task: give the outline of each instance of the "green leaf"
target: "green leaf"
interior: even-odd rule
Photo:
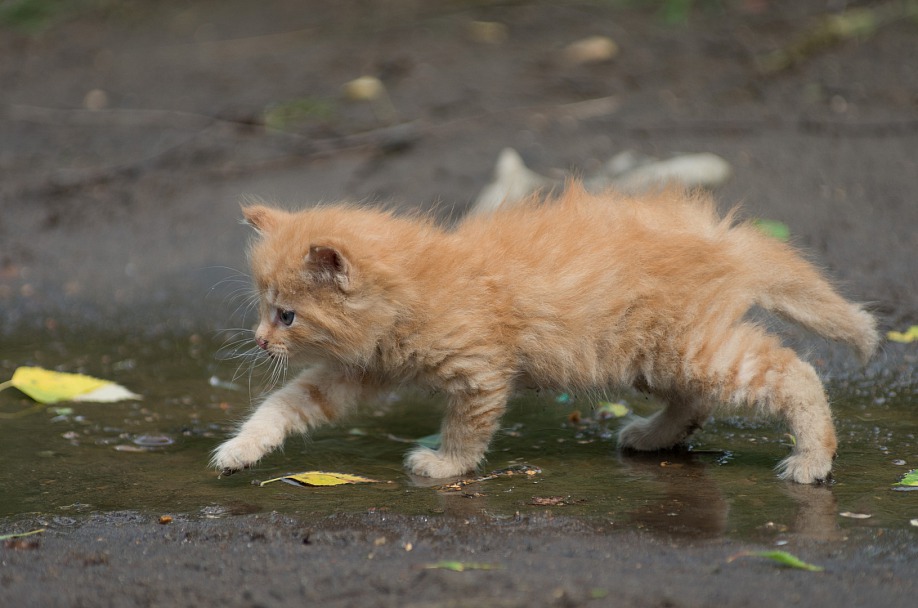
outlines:
[[[442,442],[442,437],[440,433],[436,433],[431,435],[430,435],[419,438],[415,440],[415,443],[421,446],[436,450],[441,446]]]
[[[18,538],[27,537],[33,535],[42,533],[47,529],[42,528],[23,533],[15,533],[0,535],[0,541],[8,540]]]
[[[913,469],[905,474],[902,479],[895,483],[894,486],[914,487],[918,487],[918,469]]]
[[[728,563],[740,557],[760,557],[769,559],[787,567],[814,572],[820,572],[825,571],[823,567],[805,562],[793,555],[787,552],[778,550],[766,550],[762,551],[744,551],[727,559]]]
[[[283,130],[301,125],[310,122],[322,122],[330,120],[334,116],[335,108],[330,102],[320,99],[308,97],[273,104],[264,111],[263,117],[265,126],[269,129],[276,130]]]
[[[790,237],[790,231],[787,225],[781,222],[775,220],[761,219],[755,219],[752,223],[760,231],[767,235],[782,241],[787,241]]]
[[[288,475],[267,480],[259,483],[259,487],[277,481],[284,481],[305,486],[321,486],[319,487],[363,483],[378,483],[378,481],[373,479],[351,474],[316,471],[310,471],[301,473]]]
[[[466,562],[446,560],[425,565],[423,569],[440,569],[449,570],[457,572],[462,572],[468,570],[494,570],[503,569],[502,565],[498,564],[474,562]]]
[[[112,382],[85,375],[52,371],[37,367],[18,367],[10,381],[0,384],[0,390],[9,386],[15,387],[36,401],[43,404],[51,404],[63,401],[81,401],[112,402],[131,399],[140,399],[141,397]]]
[[[609,594],[609,590],[602,588],[592,588],[589,593],[590,599],[602,599],[606,598]]]

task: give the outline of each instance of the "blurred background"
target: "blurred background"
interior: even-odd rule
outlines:
[[[500,150],[512,147],[531,169],[548,178],[601,174],[617,154],[664,159],[680,154],[716,153],[731,169],[715,194],[725,207],[742,202],[747,214],[787,225],[791,238],[840,281],[847,296],[873,302],[887,327],[918,322],[918,273],[912,272],[918,215],[918,2],[911,0],[843,1],[750,0],[440,1],[220,1],[6,0],[0,3],[0,320],[5,336],[24,328],[102,327],[154,333],[226,326],[235,306],[227,300],[236,271],[244,271],[245,229],[238,225],[240,203],[258,198],[289,207],[343,199],[431,209],[448,220],[461,217],[491,179]]]

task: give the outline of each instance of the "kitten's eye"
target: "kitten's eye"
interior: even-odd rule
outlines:
[[[292,324],[295,318],[295,312],[291,310],[278,309],[277,314],[279,319],[284,325],[289,326]]]

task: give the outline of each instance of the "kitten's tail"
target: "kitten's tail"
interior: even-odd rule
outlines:
[[[841,341],[850,345],[865,363],[870,359],[877,349],[879,338],[875,318],[860,305],[848,301],[839,295],[821,273],[789,246],[759,233],[746,241],[754,244],[746,249],[747,263],[752,265],[757,286],[754,296],[755,304],[789,319],[809,330],[828,339]],[[751,226],[744,229],[759,232]]]

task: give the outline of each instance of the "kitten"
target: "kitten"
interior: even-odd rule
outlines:
[[[780,477],[803,483],[821,482],[829,476],[837,442],[824,389],[814,369],[744,316],[753,305],[776,312],[825,337],[848,342],[866,362],[879,342],[873,317],[840,297],[814,267],[788,246],[752,227],[719,217],[710,198],[671,189],[637,199],[609,192],[594,197],[573,182],[559,199],[543,203],[533,201],[469,218],[449,232],[428,220],[400,218],[385,212],[348,206],[319,207],[291,213],[262,206],[244,208],[245,219],[258,233],[249,253],[262,317],[254,338],[269,355],[304,369],[284,387],[269,396],[231,438],[214,451],[212,465],[227,474],[250,466],[283,443],[287,435],[336,420],[356,404],[386,388],[410,382],[448,395],[440,450],[416,447],[406,457],[406,468],[417,475],[441,478],[465,474],[481,462],[515,386],[580,389],[632,386],[662,399],[667,406],[652,417],[634,420],[620,431],[619,447],[638,451],[675,447],[706,420],[715,405],[760,410],[783,419],[797,440],[791,454],[779,466]]]

